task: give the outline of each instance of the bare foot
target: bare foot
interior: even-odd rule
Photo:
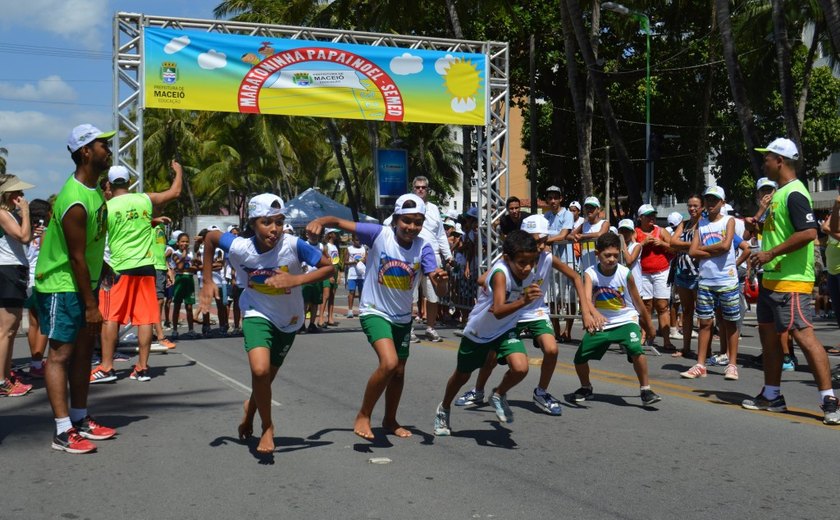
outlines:
[[[253,422],[255,410],[250,410],[250,398],[244,401],[244,416],[238,428],[239,440],[245,440],[253,434]]]
[[[412,436],[412,432],[403,427],[396,422],[388,422],[390,423],[383,422],[382,427],[388,432],[401,438],[407,438]]]
[[[257,447],[257,452],[265,454],[271,453],[275,450],[274,437],[274,431],[273,424],[269,424],[268,426],[263,428],[263,432],[259,443]]]
[[[370,419],[363,417],[357,417],[354,426],[354,433],[358,436],[366,440],[373,440],[374,436],[370,424]]]

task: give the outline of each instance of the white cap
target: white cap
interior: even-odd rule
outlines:
[[[610,232],[614,234],[618,234],[618,229],[614,226],[610,226],[609,229]]]
[[[227,228],[227,232],[231,232],[235,229],[239,229],[239,226],[235,225],[229,225]]]
[[[644,204],[638,208],[637,215],[640,216],[647,215],[656,213],[656,209],[650,204]]]
[[[789,159],[798,160],[799,156],[798,150],[794,142],[789,139],[780,137],[774,140],[764,148],[755,148],[756,151],[764,153],[771,152]]]
[[[426,204],[419,196],[412,194],[404,194],[397,199],[395,206],[394,215],[415,214],[419,213],[425,215],[426,208]],[[408,208],[403,208],[404,204],[409,201],[414,201],[414,207]]]
[[[284,207],[282,199],[276,195],[269,193],[265,193],[254,196],[250,200],[248,206],[248,219],[274,216],[281,214]],[[279,203],[279,208],[271,206],[276,202]]]
[[[287,233],[294,234],[294,229],[292,225],[287,223],[288,224],[284,224],[283,229],[284,233]]]
[[[724,187],[720,186],[710,186],[705,189],[703,196],[711,195],[716,197],[722,200],[726,199]]]
[[[478,208],[474,207],[470,207],[465,213],[465,216],[473,218],[478,219]]]
[[[67,144],[68,148],[71,153],[88,144],[97,139],[109,139],[115,135],[116,131],[103,132],[96,127],[90,124],[82,124],[73,128],[69,134]]]
[[[217,225],[212,225],[207,228],[207,231],[221,231],[221,227],[220,229]]]
[[[537,234],[541,237],[549,235],[548,221],[543,215],[532,215],[522,220],[521,229],[522,230],[532,234]]]
[[[444,226],[453,227],[455,227],[456,223],[453,219],[449,218],[447,218],[444,222]]]
[[[177,241],[179,237],[183,234],[184,234],[184,231],[180,230],[176,230],[171,233],[171,239],[175,241]]]
[[[773,181],[766,177],[763,177],[757,180],[756,187],[757,192],[763,188],[768,187],[772,187],[774,190],[778,188],[778,184],[774,181]]]
[[[667,221],[671,226],[675,227],[679,225],[684,219],[682,214],[678,212],[672,212],[667,216]]]
[[[460,223],[457,223],[454,230],[453,229],[453,234],[464,235],[462,227]]]
[[[546,188],[545,192],[546,194],[551,192],[562,193],[560,188],[559,187],[555,185],[552,185],[547,188]]]
[[[577,201],[573,201],[569,204],[569,208],[575,208],[579,210],[581,210],[581,204]]]
[[[729,204],[727,203],[721,208],[720,213],[725,216],[729,214],[729,212],[731,212],[735,209]]]
[[[619,221],[618,225],[618,229],[624,229],[635,230],[634,220],[630,219],[623,219]]]
[[[592,196],[585,198],[583,206],[587,206],[587,205],[599,208],[601,207],[600,202],[598,198],[593,196]]]
[[[108,173],[108,181],[113,184],[118,183],[128,183],[130,177],[128,169],[124,166],[120,165],[115,166],[111,166]]]

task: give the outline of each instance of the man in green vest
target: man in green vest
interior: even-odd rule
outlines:
[[[155,207],[160,207],[181,196],[183,167],[173,159],[171,166],[176,175],[168,190],[158,193],[133,193],[129,192],[130,178],[128,169],[123,166],[112,166],[108,174],[108,186],[112,196],[107,202],[107,224],[109,248],[111,253],[109,263],[115,274],[114,285],[100,289],[99,307],[104,319],[101,342],[102,350],[101,364],[90,372],[90,384],[117,380],[113,367],[113,356],[115,351],[119,326],[130,323],[138,328],[138,360],[129,379],[145,382],[151,379],[148,369],[148,360],[151,348],[152,332],[153,325],[160,322],[160,311],[157,298],[155,260],[153,249],[155,244],[152,216]]]
[[[778,188],[773,195],[768,213],[763,225],[761,251],[753,255],[751,262],[754,267],[763,267],[764,271],[757,306],[757,318],[763,353],[764,387],[757,397],[743,400],[742,407],[753,410],[786,411],[785,399],[781,393],[782,351],[780,334],[789,331],[806,356],[818,387],[825,424],[839,425],[838,400],[833,393],[828,359],[825,349],[814,333],[812,323],[811,296],[814,283],[814,241],[817,237],[817,223],[813,215],[811,196],[805,186],[796,176],[796,165],[800,157],[796,145],[789,139],[777,138],[765,148],[755,150],[764,153],[764,171],[769,179],[778,183]]]
[[[103,440],[115,436],[116,430],[98,424],[88,413],[89,370],[95,336],[99,334],[102,321],[94,291],[99,282],[104,254],[107,210],[102,192],[98,185],[99,177],[108,170],[111,162],[111,153],[108,143],[115,131],[104,132],[89,124],[76,126],[70,133],[67,146],[76,167],[61,189],[54,203],[52,216],[43,238],[35,272],[35,292],[42,333],[48,337],[50,346],[45,375],[47,394],[55,417],[56,429],[51,448],[71,453],[89,453],[97,448],[90,440]]]

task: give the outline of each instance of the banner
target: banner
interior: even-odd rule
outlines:
[[[193,30],[144,28],[144,108],[156,108],[269,114],[403,122],[417,122],[484,126],[488,120],[487,79],[487,57],[482,54],[434,51],[212,33]]]
[[[376,164],[376,181],[378,206],[393,206],[398,197],[408,192],[408,157],[406,149],[377,149]]]

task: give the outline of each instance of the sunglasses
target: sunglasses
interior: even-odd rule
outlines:
[[[414,186],[413,188],[416,190],[428,190],[428,186]]]

